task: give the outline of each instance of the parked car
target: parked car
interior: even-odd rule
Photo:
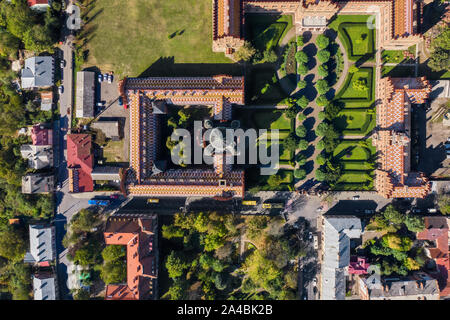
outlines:
[[[103,106],[103,102],[97,102],[96,105],[98,107],[102,107]]]
[[[360,196],[359,195],[355,195],[354,197],[353,195],[353,200],[359,200],[360,198]]]
[[[62,85],[58,87],[58,91],[60,95],[61,94],[64,92],[64,88]]]
[[[308,234],[308,239],[311,240],[313,239],[313,234],[314,233],[310,232]]]
[[[315,235],[313,237],[313,246],[315,250],[318,250],[319,247],[318,242],[318,237],[319,236]]]
[[[114,75],[110,74],[108,75],[108,79],[107,79],[109,84],[111,84],[113,80],[113,76]]]
[[[435,208],[428,208],[428,213],[436,213],[437,211],[437,209]]]
[[[104,74],[103,75],[103,81],[107,81],[108,79],[108,74],[106,73]]]
[[[418,208],[412,208],[411,211],[413,213],[418,213],[422,212],[422,210]]]
[[[316,212],[320,212],[323,211],[323,207],[321,206],[322,207],[318,207],[316,210]]]
[[[119,195],[118,194],[114,194],[109,197],[112,199],[118,199],[119,197]]]
[[[371,209],[368,209],[364,210],[364,213],[367,214],[371,214],[375,213],[375,210]]]
[[[66,62],[63,58],[60,63],[60,67],[63,68],[66,66]]]
[[[98,81],[100,84],[103,80],[103,78],[102,74],[98,74]]]
[[[123,106],[123,100],[122,96],[119,96],[118,101],[119,106]]]
[[[314,280],[312,282],[314,286],[317,286],[317,278],[316,277],[312,279]]]

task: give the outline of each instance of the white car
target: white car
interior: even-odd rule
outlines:
[[[317,250],[319,248],[318,241],[318,236],[316,235],[313,236],[313,241],[314,245],[313,245],[315,250]]]
[[[360,196],[359,195],[355,195],[354,197],[353,195],[353,200],[359,200],[360,198]]]
[[[108,79],[107,79],[109,84],[111,84],[113,80],[113,78],[112,74],[110,74],[108,75]]]
[[[65,60],[61,60],[60,65],[61,68],[64,68],[66,64]]]
[[[58,87],[58,91],[60,95],[61,94],[64,92],[64,88],[62,85]]]
[[[99,74],[98,77],[98,81],[100,84],[103,80],[103,78],[102,74]]]
[[[316,277],[312,279],[314,280],[312,282],[314,286],[317,286],[317,278]]]

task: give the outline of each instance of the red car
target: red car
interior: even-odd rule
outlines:
[[[119,197],[119,195],[118,194],[114,194],[109,197],[112,199],[118,199]]]

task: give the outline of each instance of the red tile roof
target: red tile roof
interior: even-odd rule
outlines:
[[[32,6],[36,5],[45,4],[49,5],[49,1],[47,0],[27,0],[28,6],[32,7]]]
[[[373,143],[376,145],[379,156],[378,161],[380,165],[376,172],[375,186],[378,192],[385,197],[389,198],[414,197],[422,198],[427,195],[430,189],[430,185],[427,179],[423,174],[416,172],[411,172],[409,164],[410,160],[410,139],[409,135],[411,116],[410,109],[412,104],[420,104],[425,102],[429,95],[431,87],[428,81],[424,78],[388,78],[380,79],[379,84],[382,93],[381,96],[382,103],[377,106],[378,129],[373,137]]]
[[[50,145],[53,143],[52,138],[52,129],[44,128],[42,125],[38,124],[32,127],[31,134],[32,141],[33,145],[40,145],[38,146],[46,145]]]
[[[93,167],[93,161],[91,136],[87,134],[69,134],[67,137],[67,164],[69,171],[69,188],[71,192],[89,192],[93,191],[93,181],[91,175]]]
[[[136,218],[117,216],[113,216],[108,219],[105,230],[104,235],[106,245],[123,245],[127,247],[127,284],[120,284],[108,285],[106,289],[106,300],[139,300],[152,298],[154,294],[154,290],[155,280],[157,276],[157,262],[155,252],[154,243],[156,240],[156,217]]]

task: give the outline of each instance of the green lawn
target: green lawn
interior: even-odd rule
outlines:
[[[259,147],[264,146],[269,150],[267,154],[270,155],[271,153],[269,147],[270,149],[272,145],[276,143],[279,145],[279,160],[284,161],[289,161],[293,159],[294,153],[295,152],[290,151],[287,149],[285,149],[283,144],[278,142],[275,142],[275,140],[264,140],[259,143]]]
[[[168,58],[173,57],[175,63],[232,63],[230,59],[226,58],[223,53],[212,53],[212,9],[210,0],[185,0],[181,1],[169,0],[164,1],[154,0],[130,0],[126,1],[106,0],[96,0],[89,14],[92,19],[84,29],[92,34],[87,34],[89,55],[86,66],[97,66],[103,70],[112,70],[120,77],[124,75],[133,76],[139,75],[161,58]],[[169,35],[176,35],[169,40]]]
[[[383,50],[382,55],[382,61],[386,63],[399,63],[403,61],[404,59],[403,50]]]
[[[361,68],[358,72],[348,75],[349,78],[347,86],[344,86],[345,90],[338,95],[342,100],[347,98],[352,99],[356,98],[357,99],[364,99],[371,100],[372,96],[372,82],[373,68]],[[368,90],[358,90],[353,87],[353,82],[356,80],[361,80],[365,81]]]
[[[292,16],[288,15],[257,14],[247,14],[245,17],[245,22],[247,33],[247,39],[252,42],[255,48],[262,51],[269,49],[274,49],[278,44],[279,40],[283,38],[288,31],[292,28]]]
[[[279,84],[275,69],[273,68],[261,65],[252,66],[248,76],[246,78],[246,96],[249,98],[246,98],[248,104],[271,104],[276,105],[281,103],[288,96],[283,91]]]
[[[366,15],[338,15],[329,25],[328,27],[338,32],[339,39],[341,40],[348,54],[348,59],[354,61],[366,56],[368,60],[372,60],[375,50],[375,32],[367,27],[367,22],[370,16]]]
[[[289,130],[293,130],[293,119],[288,119],[282,112],[278,111],[263,110],[261,111],[257,111],[253,113],[253,118],[257,128],[262,129],[270,129]]]
[[[336,184],[333,189],[336,190],[373,190],[373,182],[374,156],[376,152],[376,148],[371,143],[373,142],[369,139],[364,141],[360,140],[344,140],[335,148],[333,155],[343,166],[343,171]]]
[[[371,143],[371,139],[363,141],[359,140],[343,140],[335,149],[332,155],[341,161],[366,161],[370,159],[370,158],[376,151],[375,147]]]
[[[338,115],[334,122],[337,128],[343,131],[343,135],[365,135],[369,133],[374,127],[376,123],[376,117],[372,109],[343,109]]]

